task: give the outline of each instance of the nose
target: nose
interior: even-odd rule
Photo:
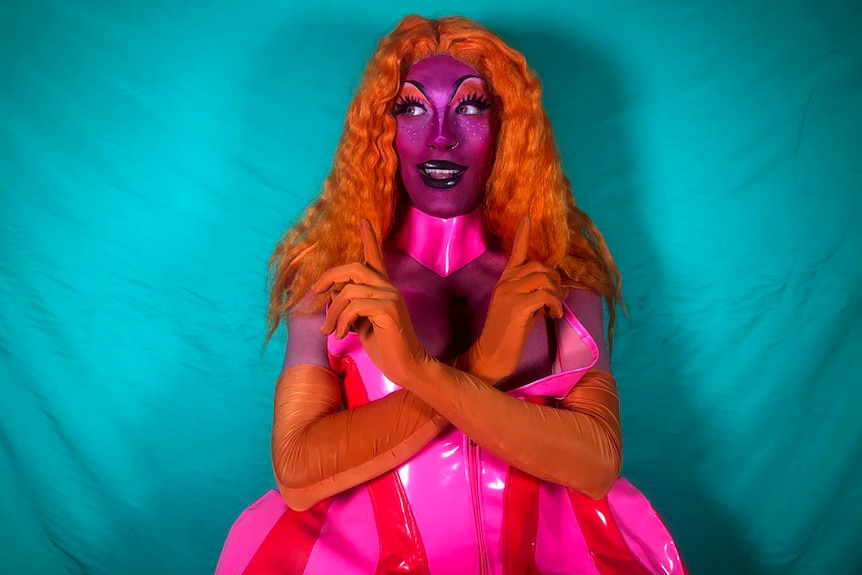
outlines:
[[[449,110],[445,109],[439,109],[434,120],[434,126],[429,138],[429,148],[433,150],[454,150],[458,145],[457,135],[454,124],[454,117],[450,117]]]

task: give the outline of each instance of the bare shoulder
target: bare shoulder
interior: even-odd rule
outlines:
[[[605,332],[606,332],[606,323],[604,315],[604,304],[601,296],[591,291],[583,289],[571,289],[565,298],[565,303],[596,343],[599,350],[599,358],[595,367],[610,372],[610,363]]]
[[[308,300],[304,299],[300,304],[298,309],[289,314],[287,322],[287,346],[283,365],[283,369],[302,364],[311,364],[329,368],[329,362],[327,348],[327,337],[320,332],[325,316],[325,308],[309,312]]]

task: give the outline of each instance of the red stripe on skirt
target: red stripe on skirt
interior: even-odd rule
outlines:
[[[374,512],[380,543],[380,554],[375,575],[405,574],[430,575],[427,556],[407,495],[397,471],[393,470],[371,481],[366,484]],[[337,357],[330,355],[330,361],[335,372],[344,373],[345,402],[348,408],[356,407],[369,403],[369,398],[355,362],[348,356]]]
[[[536,478],[510,466],[506,486],[503,519],[503,575],[540,575],[535,563],[535,558],[538,524],[538,515],[540,482]]]
[[[503,575],[541,575],[535,563],[535,557],[538,527],[539,494],[541,482],[536,478],[510,465],[504,495],[503,528]],[[537,396],[524,398],[528,402],[540,404],[548,404],[548,398]]]
[[[594,500],[573,489],[566,489],[574,510],[576,518],[600,575],[652,575],[634,555],[626,544],[611,512],[607,498]]]
[[[266,537],[243,572],[243,575],[301,575],[305,569],[313,547],[318,538],[324,523],[331,499],[327,499],[318,503],[308,510],[300,512],[289,509],[283,513]]]

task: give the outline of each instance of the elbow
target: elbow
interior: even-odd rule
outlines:
[[[282,498],[290,509],[299,512],[306,511],[321,501],[323,498],[315,497],[313,492],[306,487],[295,488],[289,486],[282,482],[280,478],[276,476],[276,481],[279,493],[281,494]]]
[[[305,463],[301,457],[297,442],[277,440],[274,433],[271,448],[272,468],[278,489],[286,503],[294,510],[301,511],[305,509],[298,509],[294,504],[301,505],[305,503],[301,495],[308,490],[311,480],[308,474],[303,472],[306,468]]]
[[[305,494],[301,494],[295,490],[283,489],[279,489],[282,497],[288,507],[294,511],[303,512],[308,510],[321,501],[310,497]]]
[[[607,496],[613,487],[616,477],[611,481],[594,482],[578,490],[591,499],[596,500],[600,500]]]
[[[300,490],[306,486],[299,480],[300,478],[288,473],[275,471],[275,477],[279,490],[285,490],[296,491]]]
[[[589,462],[586,467],[590,472],[587,477],[588,481],[584,482],[584,487],[578,490],[592,499],[597,500],[606,497],[613,487],[620,475],[622,464],[622,442],[618,428],[608,430],[605,441],[600,442],[594,446],[587,458]]]
[[[580,486],[574,486],[574,488],[593,500],[598,500],[606,497],[613,487],[620,474],[621,466],[621,460],[617,457],[607,457],[593,463],[591,475]]]
[[[283,499],[290,509],[297,511],[305,511],[318,502],[313,496],[312,489],[307,477],[294,472],[294,467],[290,465],[285,465],[285,462],[281,460],[274,460],[273,470],[277,487]]]

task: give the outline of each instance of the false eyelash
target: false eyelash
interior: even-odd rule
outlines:
[[[418,106],[424,109],[425,107],[417,97],[413,96],[409,96],[405,97],[401,97],[397,100],[393,110],[394,115],[400,115],[404,113],[408,107],[413,106]]]
[[[456,107],[467,104],[471,104],[483,110],[490,108],[492,104],[492,102],[490,98],[484,95],[480,95],[479,93],[472,93],[462,98],[458,103]]]

